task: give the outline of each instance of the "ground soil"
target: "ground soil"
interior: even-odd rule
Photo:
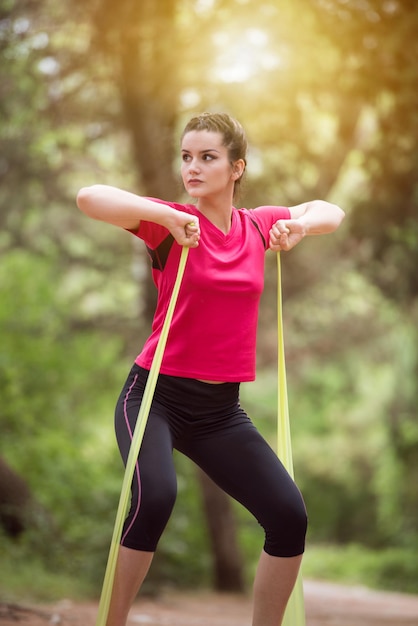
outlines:
[[[305,601],[308,626],[418,626],[418,596],[377,592],[358,587],[350,587],[310,581],[304,581]],[[146,626],[250,626],[251,602],[247,597],[204,593],[179,593],[169,592],[156,599],[144,598],[133,607],[130,617],[129,626],[141,625]],[[0,626],[44,626],[48,625],[65,626],[95,626],[97,603],[76,603],[66,599],[52,606],[40,606],[0,605]]]

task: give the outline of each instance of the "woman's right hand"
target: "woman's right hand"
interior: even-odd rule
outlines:
[[[167,225],[171,233],[179,245],[189,247],[196,247],[199,245],[200,233],[200,228],[199,221],[197,217],[181,211],[174,210],[172,217],[173,224]]]

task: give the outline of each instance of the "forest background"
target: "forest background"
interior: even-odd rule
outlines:
[[[418,238],[418,11],[414,0],[118,0],[0,0],[0,395],[0,599],[97,595],[100,591],[123,473],[113,436],[113,409],[119,390],[149,328],[155,293],[149,278],[149,263],[142,245],[129,234],[85,218],[74,205],[78,188],[100,181],[164,199],[184,199],[178,174],[178,140],[183,124],[191,115],[205,110],[229,112],[243,123],[250,140],[248,174],[240,205],[278,204],[293,205],[316,197],[334,201],[346,209],[347,219],[335,236],[311,238],[282,258],[285,342],[295,473],[309,510],[310,526],[304,575],[418,593],[418,422],[417,418]],[[150,591],[162,585],[246,590],[263,539],[257,524],[184,459],[176,456],[179,478],[178,500],[147,584]],[[276,255],[267,257],[265,290],[260,317],[257,382],[242,386],[242,400],[261,430],[275,446],[276,378]]]

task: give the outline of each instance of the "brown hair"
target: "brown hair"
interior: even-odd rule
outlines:
[[[247,141],[244,129],[240,123],[229,115],[225,113],[208,113],[206,112],[192,118],[186,125],[182,134],[181,139],[190,131],[205,131],[222,133],[223,139],[223,144],[227,149],[230,162],[232,166],[238,160],[242,159],[246,166]],[[240,178],[235,181],[234,191],[235,196],[242,179],[243,173]]]

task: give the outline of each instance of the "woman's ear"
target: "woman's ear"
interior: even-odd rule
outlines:
[[[242,177],[243,174],[245,169],[245,164],[244,160],[240,159],[234,163],[233,168],[233,176],[234,180],[237,180]]]

